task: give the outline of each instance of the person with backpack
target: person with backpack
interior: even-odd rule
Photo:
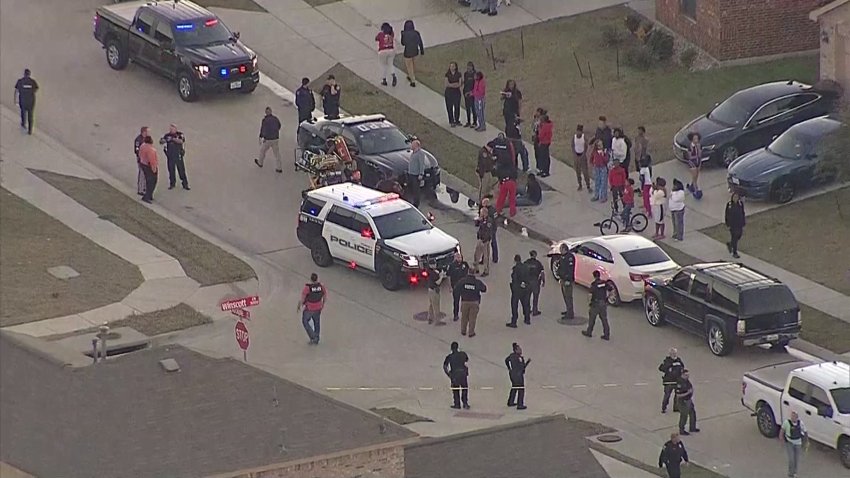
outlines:
[[[522,306],[523,315],[525,324],[530,324],[530,306],[529,302],[530,296],[532,277],[528,265],[522,262],[522,257],[518,254],[514,256],[514,265],[512,269],[510,287],[511,294],[510,298],[511,306],[511,321],[505,325],[511,328],[517,328],[518,310],[518,304]]]
[[[808,448],[808,434],[796,411],[792,411],[789,418],[784,421],[781,428],[781,440],[785,443],[788,462],[788,478],[796,478],[802,451],[804,447]]]

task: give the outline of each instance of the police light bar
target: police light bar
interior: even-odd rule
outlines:
[[[211,27],[217,25],[218,23],[218,19],[212,19],[205,21],[204,25],[207,27]]]
[[[360,208],[367,207],[372,205],[399,199],[399,195],[396,193],[388,193],[379,197],[354,204],[354,208]]]
[[[194,29],[194,24],[188,23],[190,24],[178,24],[174,27],[178,30],[190,30]]]

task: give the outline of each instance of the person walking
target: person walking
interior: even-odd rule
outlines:
[[[523,355],[522,349],[517,343],[513,343],[512,348],[513,352],[506,357],[505,364],[508,370],[511,387],[508,398],[507,405],[509,407],[515,406],[519,410],[524,410],[527,408],[525,404],[525,387],[524,378],[527,367],[531,362],[530,358],[526,359]]]
[[[407,72],[407,78],[411,87],[416,87],[415,64],[415,58],[425,54],[423,43],[420,33],[415,29],[413,20],[406,20],[401,35],[401,43],[403,50],[404,61]]]
[[[664,178],[658,177],[650,194],[651,217],[655,220],[655,233],[652,240],[663,240],[665,237],[665,223],[667,211],[667,200],[666,181]]]
[[[164,151],[167,161],[167,168],[169,176],[169,185],[168,189],[174,189],[178,174],[184,190],[190,190],[187,177],[184,159],[185,155],[185,135],[179,131],[175,124],[171,124],[167,133],[160,139],[159,143],[164,146]]]
[[[472,271],[469,271],[466,277],[462,279],[454,288],[460,292],[461,304],[460,310],[461,314],[460,322],[461,330],[461,335],[468,335],[470,338],[475,336],[475,329],[478,313],[480,309],[481,294],[487,292],[487,286],[479,279],[474,276]]]
[[[341,88],[339,84],[337,83],[334,75],[329,75],[320,93],[323,101],[323,110],[324,114],[327,119],[339,119],[340,115],[340,106]]]
[[[672,237],[674,240],[683,241],[684,227],[685,201],[685,193],[683,183],[677,179],[674,179],[669,201],[669,208],[672,219],[673,229],[673,233]]]
[[[479,179],[478,202],[481,203],[486,195],[491,194],[494,184],[493,173],[495,164],[495,160],[492,148],[488,145],[484,145],[479,150],[476,171]]]
[[[740,258],[738,251],[738,245],[743,233],[746,222],[746,216],[743,202],[738,193],[732,193],[730,200],[727,204],[725,210],[725,224],[730,232],[730,241],[726,243],[727,247],[733,258]]]
[[[141,164],[140,150],[145,138],[150,136],[149,129],[146,125],[140,128],[140,133],[134,140],[134,152],[137,164],[137,194],[144,197],[146,186],[146,177]]]
[[[662,374],[663,395],[661,407],[661,414],[666,413],[670,398],[677,385],[682,373],[685,369],[685,364],[679,356],[676,348],[670,348],[668,354],[659,366],[658,369]],[[673,404],[673,411],[678,413],[678,403],[674,397]]]
[[[503,105],[503,116],[506,130],[511,126],[516,125],[517,121],[521,116],[522,99],[523,99],[522,93],[517,86],[515,80],[508,79],[504,88],[500,93],[501,100]]]
[[[593,194],[591,201],[607,202],[608,188],[607,182],[608,178],[608,161],[609,155],[605,148],[603,140],[599,139],[594,142],[595,146],[590,156],[590,162],[593,168],[594,182]]]
[[[646,135],[646,130],[644,126],[638,126],[637,131],[637,135],[634,141],[633,157],[635,166],[635,172],[639,172],[643,158],[649,154],[649,140]]]
[[[379,31],[375,38],[377,45],[377,50],[380,64],[382,68],[382,75],[381,86],[388,86],[387,78],[391,76],[392,85],[394,88],[397,84],[397,77],[393,70],[393,62],[395,55],[395,42],[394,31],[390,23],[384,22],[381,26]]]
[[[460,280],[468,275],[470,268],[468,263],[464,261],[461,252],[456,252],[454,256],[453,260],[448,267],[447,274],[450,280],[450,285],[452,290],[453,302],[453,321],[458,321],[459,319],[460,291],[456,287]]]
[[[20,122],[21,128],[25,128],[30,135],[32,135],[34,119],[34,110],[36,99],[36,93],[39,88],[38,83],[31,77],[31,69],[24,69],[24,74],[22,78],[18,79],[15,85],[14,102],[19,106],[20,112]]]
[[[576,126],[576,131],[571,140],[571,145],[574,156],[574,168],[579,191],[583,189],[582,182],[583,179],[589,193],[593,191],[590,185],[590,176],[588,167],[587,146],[587,142],[582,123]]]
[[[429,304],[428,315],[428,323],[439,326],[446,325],[442,318],[446,315],[441,310],[441,284],[445,277],[440,271],[429,265],[425,270],[427,273],[427,284]]]
[[[466,113],[466,122],[463,127],[476,127],[478,121],[475,106],[475,102],[472,93],[475,83],[476,70],[473,62],[468,61],[466,70],[463,74],[463,87],[462,91],[464,99],[464,106]]]
[[[486,206],[482,206],[479,210],[479,214],[476,220],[477,232],[476,234],[477,242],[474,252],[474,263],[473,274],[479,274],[479,265],[483,265],[482,277],[486,277],[489,273],[491,250],[491,243],[493,232],[493,225]]]
[[[582,331],[582,335],[589,338],[592,337],[593,331],[597,318],[601,319],[603,330],[603,334],[600,339],[608,341],[610,338],[610,329],[607,315],[608,297],[608,293],[613,290],[613,286],[608,282],[602,279],[600,271],[594,270],[592,275],[594,279],[590,285],[589,323],[587,329]]]
[[[522,262],[522,257],[518,254],[514,256],[514,265],[511,272],[510,291],[511,315],[510,322],[506,323],[506,327],[517,328],[518,312],[518,306],[521,305],[525,324],[531,324],[531,320],[529,298],[532,279],[528,265]]]
[[[785,444],[788,463],[788,472],[787,476],[790,478],[797,478],[797,474],[800,460],[804,446],[807,450],[809,445],[808,435],[806,430],[796,411],[791,411],[790,417],[783,422],[780,437]]]
[[[516,181],[518,177],[518,169],[515,160],[516,156],[513,151],[513,144],[509,142],[501,132],[493,142],[489,143],[494,152],[496,158],[495,173],[499,180],[499,188],[495,206],[496,213],[501,215],[503,209],[506,201],[508,202],[510,218],[516,215]]]
[[[305,76],[301,81],[301,86],[295,91],[295,101],[298,113],[298,124],[313,119],[313,112],[316,107],[315,97],[312,90],[309,85],[311,80]]]
[[[321,313],[327,301],[327,290],[318,280],[318,274],[312,273],[310,277],[310,282],[305,284],[301,294],[301,298],[296,309],[302,312],[302,324],[312,345],[318,345],[320,338],[320,325]]]
[[[678,433],[674,432],[670,434],[670,440],[663,445],[658,462],[659,469],[666,467],[669,478],[681,478],[681,468],[682,464],[687,465],[689,461],[688,455],[683,443],[681,441]]]
[[[468,401],[468,364],[469,356],[464,352],[459,350],[459,343],[455,341],[450,344],[451,353],[446,356],[444,360],[443,367],[444,373],[450,378],[453,400],[453,404],[451,408],[459,410],[462,406],[465,410],[470,408]]]
[[[689,370],[683,369],[675,390],[675,394],[679,409],[679,420],[678,425],[680,435],[686,435],[700,431],[696,425],[696,416],[695,407],[693,402],[694,388],[689,379]],[[685,425],[690,422],[689,430],[685,430]]]
[[[411,153],[408,165],[406,191],[407,189],[407,200],[413,205],[418,208],[420,204],[421,188],[424,177],[426,166],[428,163],[425,153],[421,148],[421,143],[418,139],[414,139],[411,143]]]
[[[701,199],[702,195],[698,182],[702,163],[702,157],[701,138],[700,133],[692,132],[687,135],[690,143],[687,153],[687,162],[691,176],[691,181],[687,186],[688,191],[692,193],[695,199]]]
[[[550,166],[551,162],[550,151],[554,133],[554,124],[550,119],[548,114],[544,113],[541,118],[538,133],[538,142],[539,154],[535,154],[536,166],[539,176],[544,178],[550,176]]]
[[[156,187],[158,176],[158,161],[156,149],[153,145],[153,140],[151,136],[146,136],[144,139],[139,151],[140,164],[142,168],[145,178],[145,189],[144,194],[141,199],[143,202],[150,203],[153,201],[153,194]]]
[[[471,95],[474,101],[475,113],[477,120],[476,131],[485,131],[486,129],[485,107],[486,101],[486,81],[483,72],[479,71],[475,71],[475,79],[471,93]]]
[[[450,127],[455,127],[460,125],[460,108],[463,84],[462,75],[458,70],[458,66],[456,62],[450,62],[447,72],[445,74],[445,86],[444,95],[447,113]]]
[[[576,261],[573,253],[566,244],[562,243],[559,249],[560,254],[557,262],[558,278],[560,288],[565,305],[565,310],[562,312],[560,322],[571,321],[575,319],[574,311],[573,292],[573,285],[575,273],[575,267]]]
[[[529,257],[525,262],[526,265],[529,271],[530,285],[530,291],[531,313],[532,316],[537,316],[541,315],[541,311],[539,309],[539,301],[541,290],[545,285],[545,269],[542,263],[537,258],[537,251],[533,250],[529,252]]]
[[[281,123],[277,117],[273,115],[271,107],[265,107],[265,115],[262,121],[259,136],[260,147],[259,152],[259,157],[254,159],[255,164],[262,169],[267,150],[271,149],[276,159],[276,172],[282,173],[282,161],[279,146],[279,136],[281,127]]]

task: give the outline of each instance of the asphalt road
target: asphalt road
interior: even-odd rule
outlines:
[[[136,66],[117,73],[107,67],[103,52],[91,34],[91,18],[98,0],[2,0],[0,100],[12,108],[13,83],[27,66],[41,85],[36,112],[36,126],[133,189],[137,175],[131,145],[140,125],[148,125],[159,136],[173,121],[186,133],[188,170],[192,191],[158,189],[155,201],[171,212],[248,254],[259,267],[264,301],[249,324],[252,339],[248,362],[363,408],[395,406],[436,421],[411,426],[423,434],[442,435],[556,412],[599,421],[646,436],[659,444],[675,427],[676,416],[660,414],[661,381],[656,368],[670,346],[677,346],[695,381],[697,410],[703,432],[686,440],[691,450],[735,477],[776,477],[785,467],[781,445],[758,436],[754,421],[740,405],[740,376],[747,370],[787,358],[761,349],[741,350],[722,360],[711,355],[702,341],[672,328],[653,329],[645,322],[637,305],[611,309],[612,342],[582,338],[578,328],[555,323],[562,304],[553,283],[544,289],[543,314],[533,325],[507,330],[509,265],[512,253],[545,252],[545,245],[501,233],[502,262],[494,266],[479,320],[478,337],[460,341],[471,357],[471,387],[495,387],[471,392],[472,409],[485,415],[465,419],[450,414],[448,384],[439,367],[451,341],[460,339],[457,323],[435,328],[412,318],[428,306],[422,290],[389,293],[370,276],[338,266],[318,271],[330,290],[330,304],[324,316],[322,345],[310,347],[294,310],[300,286],[315,267],[295,236],[296,211],[306,179],[290,167],[294,145],[295,111],[263,86],[250,96],[213,97],[190,105],[179,100],[173,85]],[[283,122],[284,174],[276,174],[270,164],[261,170],[253,166],[260,120],[265,106],[272,106]],[[522,413],[504,407],[508,387],[503,360],[516,340],[533,360],[528,373],[528,410]],[[233,340],[233,323],[223,322],[181,335],[182,342],[213,355],[242,357]],[[813,449],[804,459],[801,475],[828,478],[846,474],[835,454]],[[461,215],[437,212],[437,222],[471,251],[475,231]],[[586,303],[586,292],[576,291],[578,310]],[[448,293],[443,295],[444,311],[449,309]]]

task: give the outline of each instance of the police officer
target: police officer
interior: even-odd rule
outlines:
[[[611,285],[602,279],[600,271],[594,269],[593,274],[594,279],[590,286],[591,295],[589,309],[589,321],[587,330],[581,332],[586,337],[592,337],[592,333],[596,322],[597,316],[601,319],[603,327],[603,334],[601,338],[607,341],[610,337],[610,330],[607,315],[607,295],[609,291],[613,289]]]
[[[575,257],[566,244],[560,244],[560,255],[557,265],[559,283],[565,306],[565,310],[562,314],[561,321],[569,321],[575,319],[573,301],[573,285],[575,273]]]
[[[443,370],[450,379],[453,398],[453,404],[451,408],[460,410],[462,402],[463,409],[469,409],[468,398],[468,369],[467,364],[468,360],[468,355],[464,352],[459,350],[459,344],[456,342],[451,342],[451,353],[445,357],[443,365]]]
[[[518,304],[521,304],[524,318],[524,324],[530,324],[530,308],[529,299],[532,279],[527,265],[522,262],[522,257],[518,254],[514,256],[514,265],[512,269],[510,286],[511,294],[511,321],[505,325],[516,329],[518,316]]]
[[[450,284],[452,289],[453,301],[453,321],[458,321],[459,319],[460,291],[456,287],[460,280],[467,276],[469,272],[469,264],[463,260],[462,253],[458,252],[454,254],[454,259],[447,269],[447,274],[450,280]]]
[[[694,388],[689,379],[689,373],[687,369],[683,369],[681,376],[677,384],[675,392],[678,403],[680,416],[679,419],[679,434],[684,435],[689,435],[689,432],[698,432],[700,431],[696,426],[696,415],[693,400]],[[690,424],[689,431],[685,431],[685,426],[688,422],[690,419]]]
[[[34,117],[35,95],[39,87],[38,83],[32,78],[30,69],[25,69],[23,77],[17,80],[15,87],[15,103],[19,105],[20,109],[21,124],[21,128],[27,128],[28,134],[32,135]]]
[[[487,286],[480,280],[473,275],[473,271],[467,268],[467,276],[460,280],[454,289],[460,294],[461,303],[460,308],[461,318],[460,316],[461,335],[466,335],[468,330],[470,338],[475,336],[475,327],[478,313],[480,309],[481,294],[487,292]]]
[[[527,359],[523,357],[521,347],[516,343],[512,343],[513,352],[505,358],[505,363],[508,370],[511,383],[511,388],[508,399],[507,406],[510,407],[516,406],[517,410],[523,410],[527,408],[524,403],[525,393],[524,377],[527,366],[531,363],[531,358]]]
[[[160,144],[164,146],[164,150],[167,160],[167,167],[169,175],[169,185],[168,189],[173,189],[176,184],[177,175],[178,173],[184,190],[190,190],[188,183],[184,161],[185,149],[185,135],[177,129],[176,124],[171,124],[168,131],[160,140]]]
[[[313,92],[309,87],[310,79],[305,77],[301,81],[301,86],[295,91],[295,102],[298,112],[298,124],[304,121],[311,120],[312,118],[312,114],[316,107],[315,98]]]
[[[323,285],[318,281],[318,274],[312,273],[310,278],[311,282],[307,283],[302,290],[301,299],[296,310],[300,311],[303,306],[302,319],[302,323],[309,338],[311,344],[316,345],[319,343],[320,335],[320,316],[327,299],[327,292]],[[312,327],[310,323],[312,320]]]
[[[662,362],[658,369],[663,374],[662,381],[664,393],[662,401],[661,412],[665,414],[672,392],[674,391],[683,371],[685,370],[685,366],[682,360],[678,355],[676,348],[670,348],[668,355]],[[678,402],[674,399],[673,404],[674,406],[673,411],[678,413]]]
[[[660,469],[666,467],[669,478],[681,478],[681,465],[689,463],[688,455],[683,443],[680,440],[679,434],[674,432],[671,436],[670,440],[663,445],[659,458],[658,465]]]
[[[498,263],[499,259],[499,251],[497,239],[497,232],[499,225],[496,216],[496,210],[493,204],[493,195],[488,193],[482,198],[481,207],[487,208],[487,212],[491,228],[491,238],[490,242],[491,246],[491,260],[493,264]]]
[[[530,257],[525,261],[530,273],[530,295],[532,316],[537,316],[541,315],[539,308],[539,299],[541,288],[545,286],[545,272],[543,264],[537,259],[537,252],[533,250],[530,253]]]
[[[428,315],[428,323],[438,325],[436,326],[445,325],[445,322],[442,320],[445,314],[441,312],[441,285],[445,277],[441,271],[436,269],[434,264],[427,264],[425,270],[427,273],[427,285],[429,302]]]
[[[137,176],[137,194],[141,196],[145,196],[146,184],[145,174],[141,164],[140,151],[141,147],[145,140],[145,138],[150,136],[148,127],[143,125],[140,129],[140,133],[134,140],[134,153],[136,158],[138,171]]]

